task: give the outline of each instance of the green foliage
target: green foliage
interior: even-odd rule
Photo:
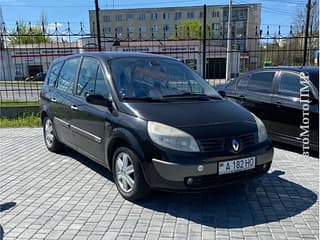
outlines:
[[[21,21],[18,24],[18,29],[13,30],[10,35],[9,39],[9,43],[12,44],[33,44],[46,43],[50,43],[51,41],[50,37],[43,34],[42,27],[41,25],[35,25],[30,27],[30,26],[25,23]]]
[[[39,116],[34,114],[29,114],[31,115],[24,115],[24,116],[13,119],[9,119],[5,117],[1,117],[0,120],[0,128],[15,127],[40,127],[41,125],[41,120]]]
[[[202,39],[203,37],[203,24],[198,20],[195,19],[191,20],[184,20],[179,23],[177,27],[177,33],[172,36],[171,35],[171,39],[179,40],[188,39]],[[206,30],[206,37],[207,39],[211,39],[213,35],[213,31],[207,23]]]
[[[39,106],[39,102],[37,101],[25,102],[21,102],[5,101],[1,101],[0,104],[0,108],[3,107],[28,107]]]

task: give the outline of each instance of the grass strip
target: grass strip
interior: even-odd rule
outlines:
[[[19,127],[40,127],[41,125],[41,120],[38,114],[30,114],[28,115],[24,115],[20,117],[18,117],[14,119],[9,119],[5,117],[1,117],[0,120],[0,128]]]

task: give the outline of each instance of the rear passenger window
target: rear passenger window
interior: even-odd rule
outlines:
[[[74,80],[78,67],[80,59],[81,58],[75,58],[67,60],[66,60],[63,66],[59,75],[57,89],[64,91],[68,93],[72,93],[73,88],[73,84]]]
[[[252,74],[248,84],[248,90],[260,92],[268,93],[272,92],[272,86],[273,78],[275,74],[276,73],[271,71],[269,72],[260,72]]]
[[[48,85],[53,87],[55,85],[55,81],[56,81],[60,71],[61,67],[63,64],[63,62],[59,62],[55,64],[51,67],[51,70],[48,76],[48,80],[47,81]]]
[[[77,95],[86,97],[89,94],[94,92],[95,86],[96,77],[97,75],[98,65],[97,61],[91,58],[84,58],[83,62],[82,62],[77,85]]]
[[[300,79],[299,75],[291,73],[284,73],[286,72],[282,73],[280,79],[280,83],[278,92],[280,95],[291,96],[299,96],[301,87],[302,87],[300,83]]]
[[[239,77],[239,78],[237,86],[237,89],[246,89],[248,84],[248,80],[249,76],[247,75],[246,75]]]
[[[109,96],[109,89],[106,81],[104,77],[103,72],[100,66],[98,69],[96,81],[95,88],[95,93],[103,96],[107,99]]]

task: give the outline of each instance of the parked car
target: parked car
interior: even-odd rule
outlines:
[[[26,78],[25,81],[44,81],[46,76],[46,73],[41,72],[39,73],[38,73],[32,76]]]
[[[301,126],[303,126],[303,102],[300,101],[300,91],[307,85],[309,90],[309,118],[310,149],[318,152],[319,142],[319,67],[289,67],[283,66],[281,67],[270,67],[251,71],[231,81],[224,85],[217,86],[216,90],[222,95],[227,98],[232,99],[236,102],[249,110],[262,119],[267,129],[273,140],[290,144],[301,147],[303,138]],[[301,82],[306,78],[306,83]]]
[[[146,196],[152,189],[193,191],[240,181],[250,177],[259,176],[269,170],[273,156],[273,148],[272,143],[261,120],[243,108],[232,102],[224,99],[197,74],[184,64],[174,59],[161,56],[135,53],[85,53],[57,59],[52,63],[41,92],[40,108],[45,144],[50,151],[58,152],[64,144],[72,148],[111,170],[117,187],[121,195],[128,200],[135,200]]]

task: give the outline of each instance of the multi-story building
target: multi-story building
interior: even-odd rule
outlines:
[[[176,32],[176,28],[182,20],[199,20],[202,24],[204,15],[204,6],[191,6],[189,7],[176,7],[132,9],[104,9],[100,11],[100,30],[103,36],[109,38],[114,38],[116,34],[120,40],[157,40],[174,38]],[[242,51],[249,51],[256,48],[257,41],[248,39],[255,38],[260,29],[261,17],[261,4],[241,4],[232,6],[232,39],[232,49]],[[206,20],[213,33],[212,39],[227,39],[228,13],[228,5],[208,5],[206,13],[207,17]],[[89,11],[90,27],[91,34],[96,34],[96,17],[94,9]],[[222,46],[226,47],[226,41],[215,41],[215,44],[219,43]]]

